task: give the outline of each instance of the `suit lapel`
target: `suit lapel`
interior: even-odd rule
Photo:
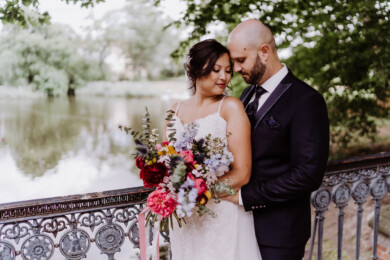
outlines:
[[[292,84],[291,82],[285,82],[288,80],[282,80],[266,101],[257,112],[255,116],[256,118],[256,123],[254,129],[253,127],[254,131],[258,126],[260,122],[268,111],[271,109],[280,98],[289,88]],[[287,79],[290,73],[284,78]]]
[[[245,109],[249,102],[253,94],[255,89],[255,85],[252,85],[248,87],[250,89],[246,92],[248,93],[243,93],[243,94],[240,99],[241,99],[241,100],[243,104]]]

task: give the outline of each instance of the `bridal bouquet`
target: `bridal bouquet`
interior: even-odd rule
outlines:
[[[177,221],[180,228],[185,218],[195,213],[199,215],[209,214],[215,217],[215,213],[206,207],[210,198],[219,203],[219,194],[233,195],[235,191],[229,184],[229,178],[219,182],[218,178],[228,171],[234,157],[228,150],[225,142],[220,138],[213,138],[209,135],[199,140],[195,139],[199,126],[195,122],[185,125],[185,130],[177,134],[172,128],[174,111],[168,111],[166,120],[169,122],[167,127],[170,131],[167,142],[157,143],[158,137],[157,129],[151,129],[149,114],[147,110],[143,119],[143,129],[141,133],[126,127],[119,127],[132,135],[136,146],[136,153],[134,154],[136,165],[140,170],[140,176],[146,188],[156,187],[156,190],[149,194],[146,204],[149,211],[146,216],[146,225],[151,221],[153,226],[158,218],[160,222],[160,230],[168,231],[170,225],[173,230],[173,216]]]

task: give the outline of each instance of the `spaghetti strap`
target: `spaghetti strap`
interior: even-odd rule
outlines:
[[[220,102],[218,110],[218,113],[220,113],[220,110],[223,102],[226,97],[225,95]]]
[[[181,102],[178,102],[175,113],[175,116],[177,116],[177,113]]]

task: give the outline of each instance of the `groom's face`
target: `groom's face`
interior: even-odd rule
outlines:
[[[233,44],[228,46],[231,58],[234,62],[234,71],[240,73],[245,82],[249,84],[259,84],[265,73],[266,69],[266,65],[263,63],[258,55],[257,51],[252,51],[240,46],[235,46]]]
[[[247,84],[259,84],[261,81],[265,73],[266,69],[266,65],[263,63],[262,62],[259,56],[256,56],[256,60],[254,66],[253,64],[252,68],[248,74],[248,80],[245,80],[244,75],[243,78]],[[242,73],[241,74],[242,76]]]

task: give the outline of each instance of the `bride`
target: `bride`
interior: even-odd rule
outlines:
[[[194,95],[187,100],[174,104],[171,108],[175,113],[175,120],[171,129],[165,126],[164,141],[167,141],[167,137],[174,129],[177,134],[184,130],[184,125],[193,122],[198,123],[199,127],[196,139],[203,138],[208,134],[227,140],[228,147],[234,158],[231,170],[220,179],[230,178],[235,183],[234,188],[239,189],[249,181],[251,170],[251,155],[250,124],[241,101],[233,97],[224,96],[224,91],[232,76],[232,65],[227,48],[222,45],[215,40],[210,39],[199,42],[190,49],[186,66],[186,72],[191,84]],[[210,200],[207,206],[216,213],[215,219],[207,214],[201,217],[195,214],[186,219],[186,223],[181,228],[176,225],[170,234],[170,240],[173,260],[223,260],[257,260],[261,258],[256,239],[252,212],[245,212],[243,207],[227,201],[216,203]],[[228,139],[226,133],[230,133]]]

